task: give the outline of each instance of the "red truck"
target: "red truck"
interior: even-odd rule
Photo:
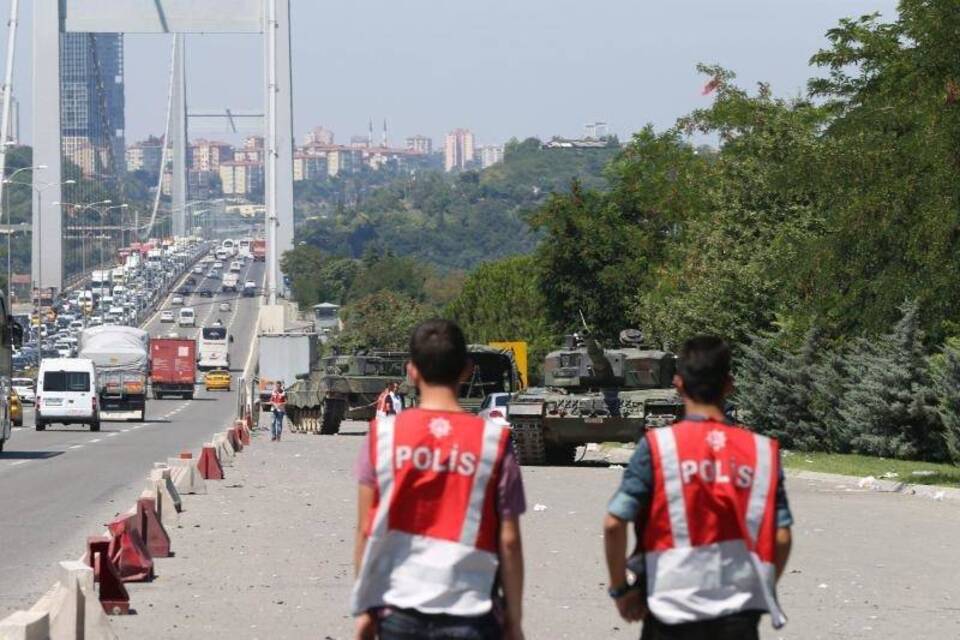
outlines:
[[[150,339],[150,381],[154,398],[159,399],[167,395],[178,395],[187,399],[193,399],[195,386],[197,355],[196,341],[192,339],[168,337]]]
[[[266,243],[265,239],[254,239],[251,243],[251,252],[254,262],[265,262],[266,258]]]

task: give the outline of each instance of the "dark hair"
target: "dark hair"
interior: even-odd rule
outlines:
[[[411,360],[426,383],[440,385],[455,385],[468,360],[466,342],[463,332],[457,324],[452,321],[438,318],[423,322],[415,328],[411,336],[409,349]]]
[[[707,335],[692,337],[683,343],[679,356],[677,366],[678,373],[682,380],[686,395],[698,402],[709,404],[716,404],[723,400],[724,392],[731,375],[731,351],[726,342],[719,337]]]

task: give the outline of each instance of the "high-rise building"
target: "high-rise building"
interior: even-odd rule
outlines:
[[[334,133],[331,131],[321,126],[318,126],[305,135],[304,146],[321,145],[329,146],[334,144]]]
[[[224,142],[204,140],[205,139],[199,139],[190,144],[191,165],[191,169],[198,171],[218,172],[221,162],[230,161],[234,159],[234,150],[232,146]]]
[[[447,134],[445,141],[445,170],[449,172],[455,169],[463,170],[471,166],[474,161],[475,151],[475,145],[474,136],[471,131],[464,129],[457,129]]]
[[[245,196],[261,192],[264,186],[264,168],[263,163],[236,161],[234,162],[221,162],[219,168],[222,191],[224,195],[233,196]]]
[[[295,151],[293,159],[293,180],[296,182],[315,179],[327,173],[327,160],[326,155],[313,155]]]
[[[122,34],[74,33],[66,32],[61,35],[60,63],[61,67],[61,133],[63,154],[70,161],[80,166],[86,174],[118,176],[125,172],[124,63]]]
[[[143,141],[139,141],[129,146],[126,150],[126,164],[127,170],[131,172],[142,171],[152,174],[159,174],[163,151],[163,143],[161,139],[152,136]]]
[[[406,148],[420,154],[428,155],[432,153],[432,139],[426,136],[420,135],[417,135],[406,138]]]
[[[481,169],[484,169],[503,161],[504,155],[504,145],[482,145],[477,148],[477,154]]]

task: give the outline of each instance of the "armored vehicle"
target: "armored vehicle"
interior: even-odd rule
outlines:
[[[682,416],[684,405],[672,386],[676,357],[672,353],[643,347],[643,335],[638,330],[624,330],[620,335],[622,347],[614,349],[604,349],[585,332],[568,336],[562,349],[548,353],[544,366],[544,387],[527,389],[511,398],[508,413],[516,456],[522,464],[537,465],[571,463],[577,446],[593,442],[636,442],[647,428],[669,425]]]
[[[402,352],[371,352],[352,355],[334,355],[321,358],[317,367],[307,376],[303,376],[287,388],[287,414],[291,421],[293,430],[327,435],[338,433],[340,424],[345,419],[367,421],[375,418],[377,398],[389,382],[397,382],[400,386],[399,393],[408,407],[417,404],[415,391],[406,381],[405,364],[409,354]],[[487,394],[499,392],[514,393],[519,387],[519,376],[511,352],[482,345],[468,345],[468,354],[474,366],[470,376],[460,388],[460,402],[467,410],[476,411]]]
[[[344,419],[369,420],[375,416],[377,399],[388,383],[397,382],[404,386],[406,353],[373,352],[353,355],[334,355],[321,358],[318,367],[288,387],[286,410],[294,431],[302,431],[327,435],[339,433],[340,424]]]

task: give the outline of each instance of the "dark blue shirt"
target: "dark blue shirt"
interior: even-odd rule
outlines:
[[[649,505],[654,486],[653,468],[649,444],[645,438],[641,438],[625,471],[619,488],[608,503],[608,512],[621,520],[632,522],[636,520],[639,513]],[[783,468],[780,464],[775,503],[776,509],[776,528],[789,527],[794,523],[786,494]]]

